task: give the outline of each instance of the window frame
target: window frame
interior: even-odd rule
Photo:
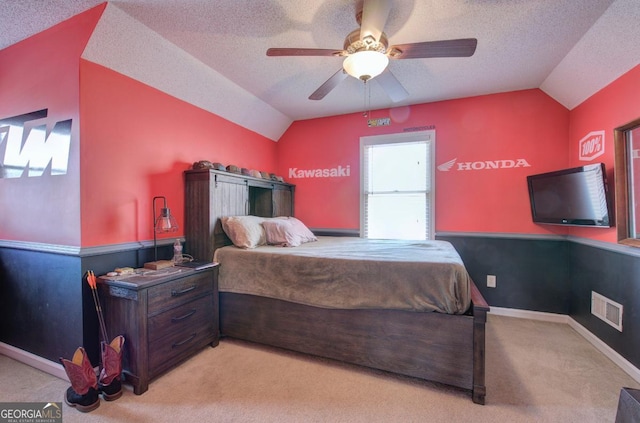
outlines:
[[[366,199],[365,192],[365,178],[364,171],[365,167],[364,158],[365,156],[364,151],[367,146],[385,144],[418,142],[423,141],[427,143],[427,148],[430,160],[428,169],[429,183],[427,187],[428,199],[427,206],[429,210],[427,222],[428,228],[426,236],[428,241],[435,239],[435,191],[436,187],[435,178],[435,149],[436,137],[435,130],[426,130],[403,133],[395,133],[380,135],[360,137],[360,198],[359,202],[360,212],[360,220],[359,237],[365,238],[365,203]]]
[[[615,189],[616,225],[617,229],[618,243],[634,247],[640,247],[640,238],[633,237],[630,233],[630,228],[635,227],[631,220],[635,219],[631,212],[630,190],[634,185],[630,181],[632,168],[629,165],[629,141],[627,137],[627,133],[632,130],[640,127],[640,119],[637,119],[624,125],[614,129],[615,169],[614,173],[615,185]],[[634,187],[636,192],[640,191],[640,187]],[[640,222],[635,222],[639,226]]]

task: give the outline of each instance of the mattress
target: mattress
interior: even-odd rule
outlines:
[[[443,241],[376,240],[352,237],[318,237],[318,241],[303,244],[297,247],[261,246],[254,249],[244,249],[228,246],[216,250],[214,260],[220,263],[219,276],[219,292],[256,295],[325,308],[352,309],[386,309],[416,311],[432,311],[450,314],[460,314],[466,312],[470,305],[470,278],[458,253],[450,243]]]

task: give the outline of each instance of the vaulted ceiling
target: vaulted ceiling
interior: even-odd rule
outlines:
[[[342,67],[342,57],[267,57],[266,50],[272,47],[318,48],[342,50],[346,35],[358,28],[355,16],[361,0],[119,0],[110,2],[83,56],[205,108],[276,141],[292,121],[354,112],[539,87],[570,110],[640,62],[640,2],[636,0],[390,0],[391,8],[384,27],[390,45],[461,38],[477,38],[477,48],[472,57],[390,60],[389,69],[410,95],[395,104],[374,78],[366,84],[348,76],[320,101],[307,98]],[[0,50],[101,3],[97,0],[22,0],[3,2],[0,15]]]

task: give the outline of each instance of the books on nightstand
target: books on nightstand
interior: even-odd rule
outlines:
[[[190,268],[196,270],[201,270],[212,267],[216,266],[217,264],[216,262],[196,261],[188,261],[176,264],[176,266],[181,267]]]

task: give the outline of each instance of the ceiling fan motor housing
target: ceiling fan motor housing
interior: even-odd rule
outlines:
[[[344,50],[349,54],[353,54],[359,51],[376,51],[385,54],[388,47],[388,41],[386,34],[382,33],[378,42],[371,36],[364,37],[362,40],[360,37],[360,29],[356,29],[349,34],[345,39],[344,44]]]
[[[388,41],[385,34],[381,33],[380,40],[377,42],[373,36],[366,36],[361,39],[361,29],[353,30],[345,39],[344,47],[347,57],[343,63],[343,68],[348,74],[357,78],[365,82],[381,73],[386,67],[388,63],[388,58],[384,55],[388,46]]]

